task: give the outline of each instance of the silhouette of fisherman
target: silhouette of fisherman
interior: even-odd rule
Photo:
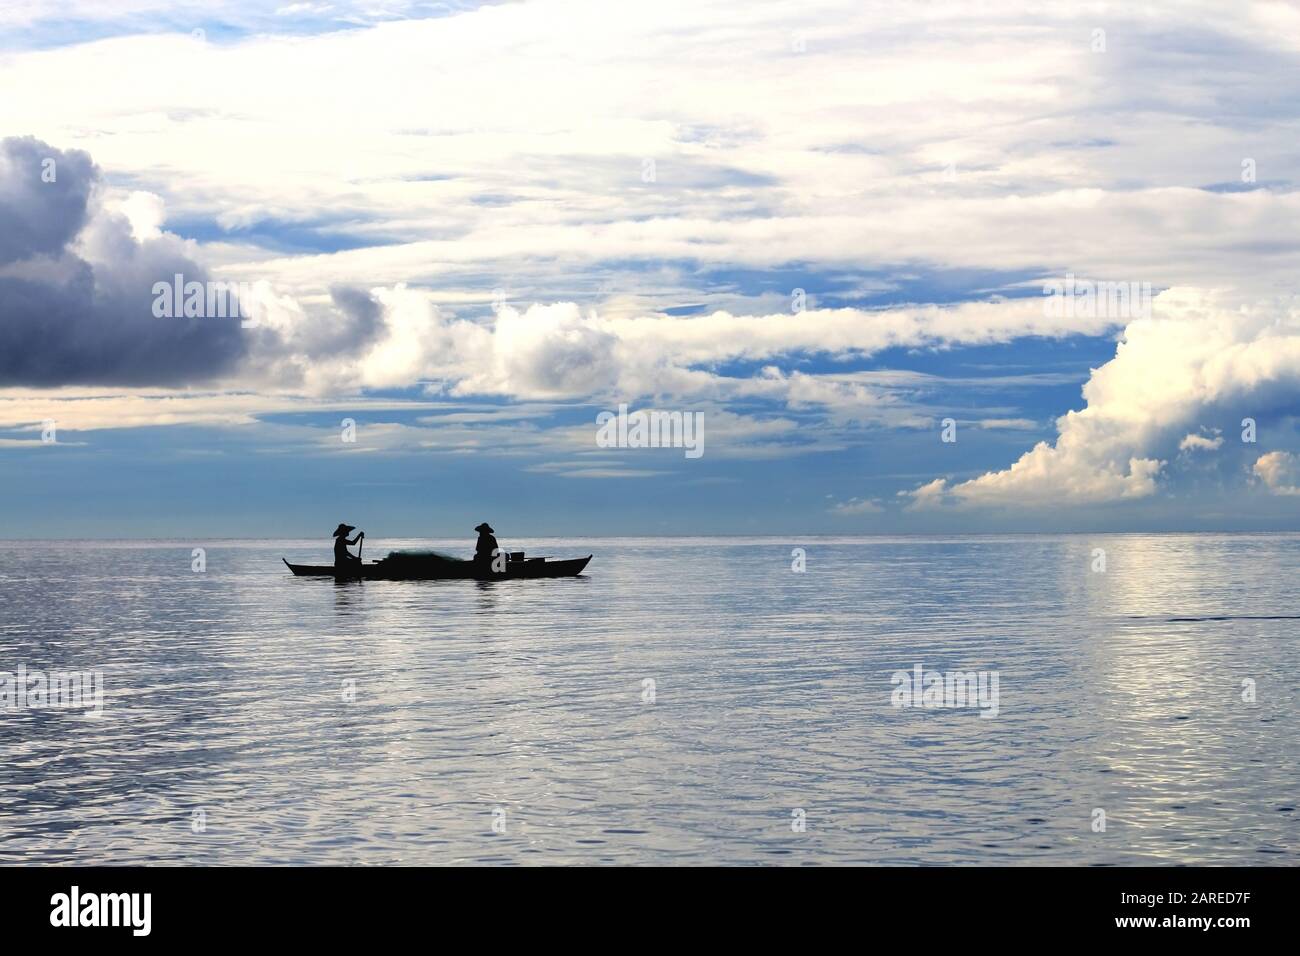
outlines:
[[[475,564],[490,566],[498,549],[498,544],[492,528],[485,522],[473,529],[479,533],[474,558]]]
[[[364,532],[360,532],[353,540],[347,540],[347,534],[356,529],[352,526],[341,522],[333,534],[334,539],[334,561],[336,572],[341,569],[352,571],[360,568],[362,558],[353,555],[347,550],[347,546],[356,544],[364,538]]]

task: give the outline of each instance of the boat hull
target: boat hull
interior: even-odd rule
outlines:
[[[295,576],[335,578],[341,580],[480,580],[487,581],[571,577],[579,575],[591,559],[589,555],[583,558],[554,561],[538,558],[508,564],[505,572],[497,573],[469,561],[458,562],[390,561],[386,560],[367,563],[337,573],[334,565],[296,565],[283,561]]]

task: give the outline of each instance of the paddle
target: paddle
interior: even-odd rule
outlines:
[[[361,532],[360,539],[358,543],[358,559],[359,563],[360,563],[364,546],[364,532]]]

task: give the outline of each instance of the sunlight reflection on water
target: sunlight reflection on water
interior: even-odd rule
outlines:
[[[1297,654],[1290,593],[1300,538],[1283,535],[1082,535],[1005,537],[509,540],[509,547],[559,556],[596,554],[584,578],[520,583],[334,581],[292,578],[279,559],[325,562],[327,542],[207,542],[207,573],[192,573],[189,543],[0,542],[0,668],[102,669],[108,698],[102,717],[52,710],[0,711],[0,861],[107,863],[1046,863],[1295,863],[1297,823],[1294,807]],[[940,670],[990,670],[1000,674],[1000,713],[892,708],[890,675],[919,663]],[[367,545],[367,553],[414,545],[466,552],[467,542],[395,541]],[[807,549],[807,573],[791,572],[792,547]],[[1095,547],[1107,549],[1106,573],[1090,570]],[[807,832],[791,830],[794,809],[806,811]],[[1090,828],[1096,808],[1106,811],[1106,832]],[[1256,701],[1242,700],[1244,678],[1256,681]],[[493,809],[504,810],[504,833],[493,832]]]

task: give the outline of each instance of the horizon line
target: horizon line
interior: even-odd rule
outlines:
[[[1049,531],[901,531],[788,533],[784,532],[758,533],[719,532],[690,534],[613,533],[603,534],[540,534],[523,532],[511,534],[513,538],[623,539],[686,539],[725,538],[742,539],[775,538],[805,539],[835,537],[855,538],[944,537],[1090,536],[1107,535],[1239,535],[1300,535],[1300,529],[1165,530]],[[67,542],[209,541],[274,542],[292,540],[327,540],[329,535],[302,535],[217,537],[201,535],[128,537],[124,536],[89,537],[0,537],[0,543]],[[407,539],[429,539],[468,538],[472,536],[459,534],[375,535],[376,538]]]

